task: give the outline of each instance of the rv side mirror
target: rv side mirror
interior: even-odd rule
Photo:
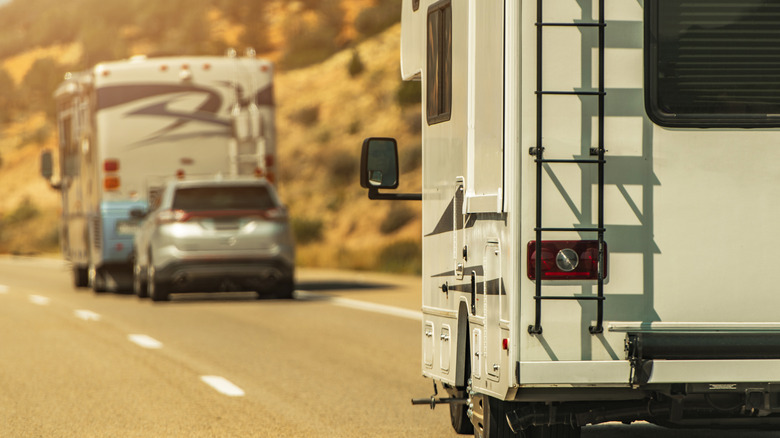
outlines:
[[[379,193],[379,189],[396,189],[399,184],[399,176],[397,142],[392,138],[369,138],[363,141],[360,170],[360,183],[362,187],[368,189],[368,198],[378,200],[422,200],[422,194],[399,193]]]
[[[40,170],[41,174],[45,179],[50,181],[53,176],[53,160],[52,155],[50,150],[44,150],[41,155],[41,166]]]
[[[369,138],[364,140],[362,149],[360,183],[363,188],[372,189],[394,189],[398,187],[398,164],[397,143],[395,139],[391,138]]]
[[[138,208],[134,208],[130,210],[129,214],[131,218],[138,219],[144,219],[148,214],[148,212],[144,209]]]
[[[50,150],[44,150],[41,155],[41,166],[40,170],[41,174],[49,183],[52,188],[57,190],[61,189],[61,183],[54,183],[52,179],[54,172],[54,167],[52,154]]]

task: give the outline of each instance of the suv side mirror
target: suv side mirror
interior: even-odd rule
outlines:
[[[397,143],[395,139],[389,138],[367,138],[363,143],[361,162],[361,170],[360,183],[363,188],[372,189],[394,189],[398,187],[398,164]]]
[[[363,141],[360,170],[360,183],[362,187],[368,189],[368,195],[370,199],[398,200],[422,200],[422,194],[383,194],[378,192],[379,189],[396,189],[399,184],[397,141],[393,138],[386,138],[374,137]]]

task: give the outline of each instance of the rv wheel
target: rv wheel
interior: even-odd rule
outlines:
[[[522,437],[522,435],[515,434],[511,429],[506,418],[506,414],[511,410],[512,404],[498,399],[481,394],[476,394],[471,397],[473,406],[472,421],[474,428],[474,436],[478,438],[501,438]],[[534,434],[533,438],[537,438]]]
[[[73,278],[74,282],[74,287],[79,288],[89,287],[89,273],[87,267],[83,266],[74,265],[72,269]]]

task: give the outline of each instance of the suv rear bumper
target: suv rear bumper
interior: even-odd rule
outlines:
[[[294,269],[292,264],[280,259],[212,259],[210,260],[185,260],[173,262],[156,271],[157,280],[166,283],[172,292],[201,291],[215,291],[252,290],[258,291],[273,288],[288,282],[293,283]]]

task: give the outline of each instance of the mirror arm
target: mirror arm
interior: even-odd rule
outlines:
[[[61,181],[56,183],[53,180],[49,179],[48,182],[51,188],[58,191],[62,189],[62,183]]]
[[[422,193],[379,193],[378,188],[368,188],[368,195],[369,199],[374,200],[384,200],[407,201],[422,201]]]

